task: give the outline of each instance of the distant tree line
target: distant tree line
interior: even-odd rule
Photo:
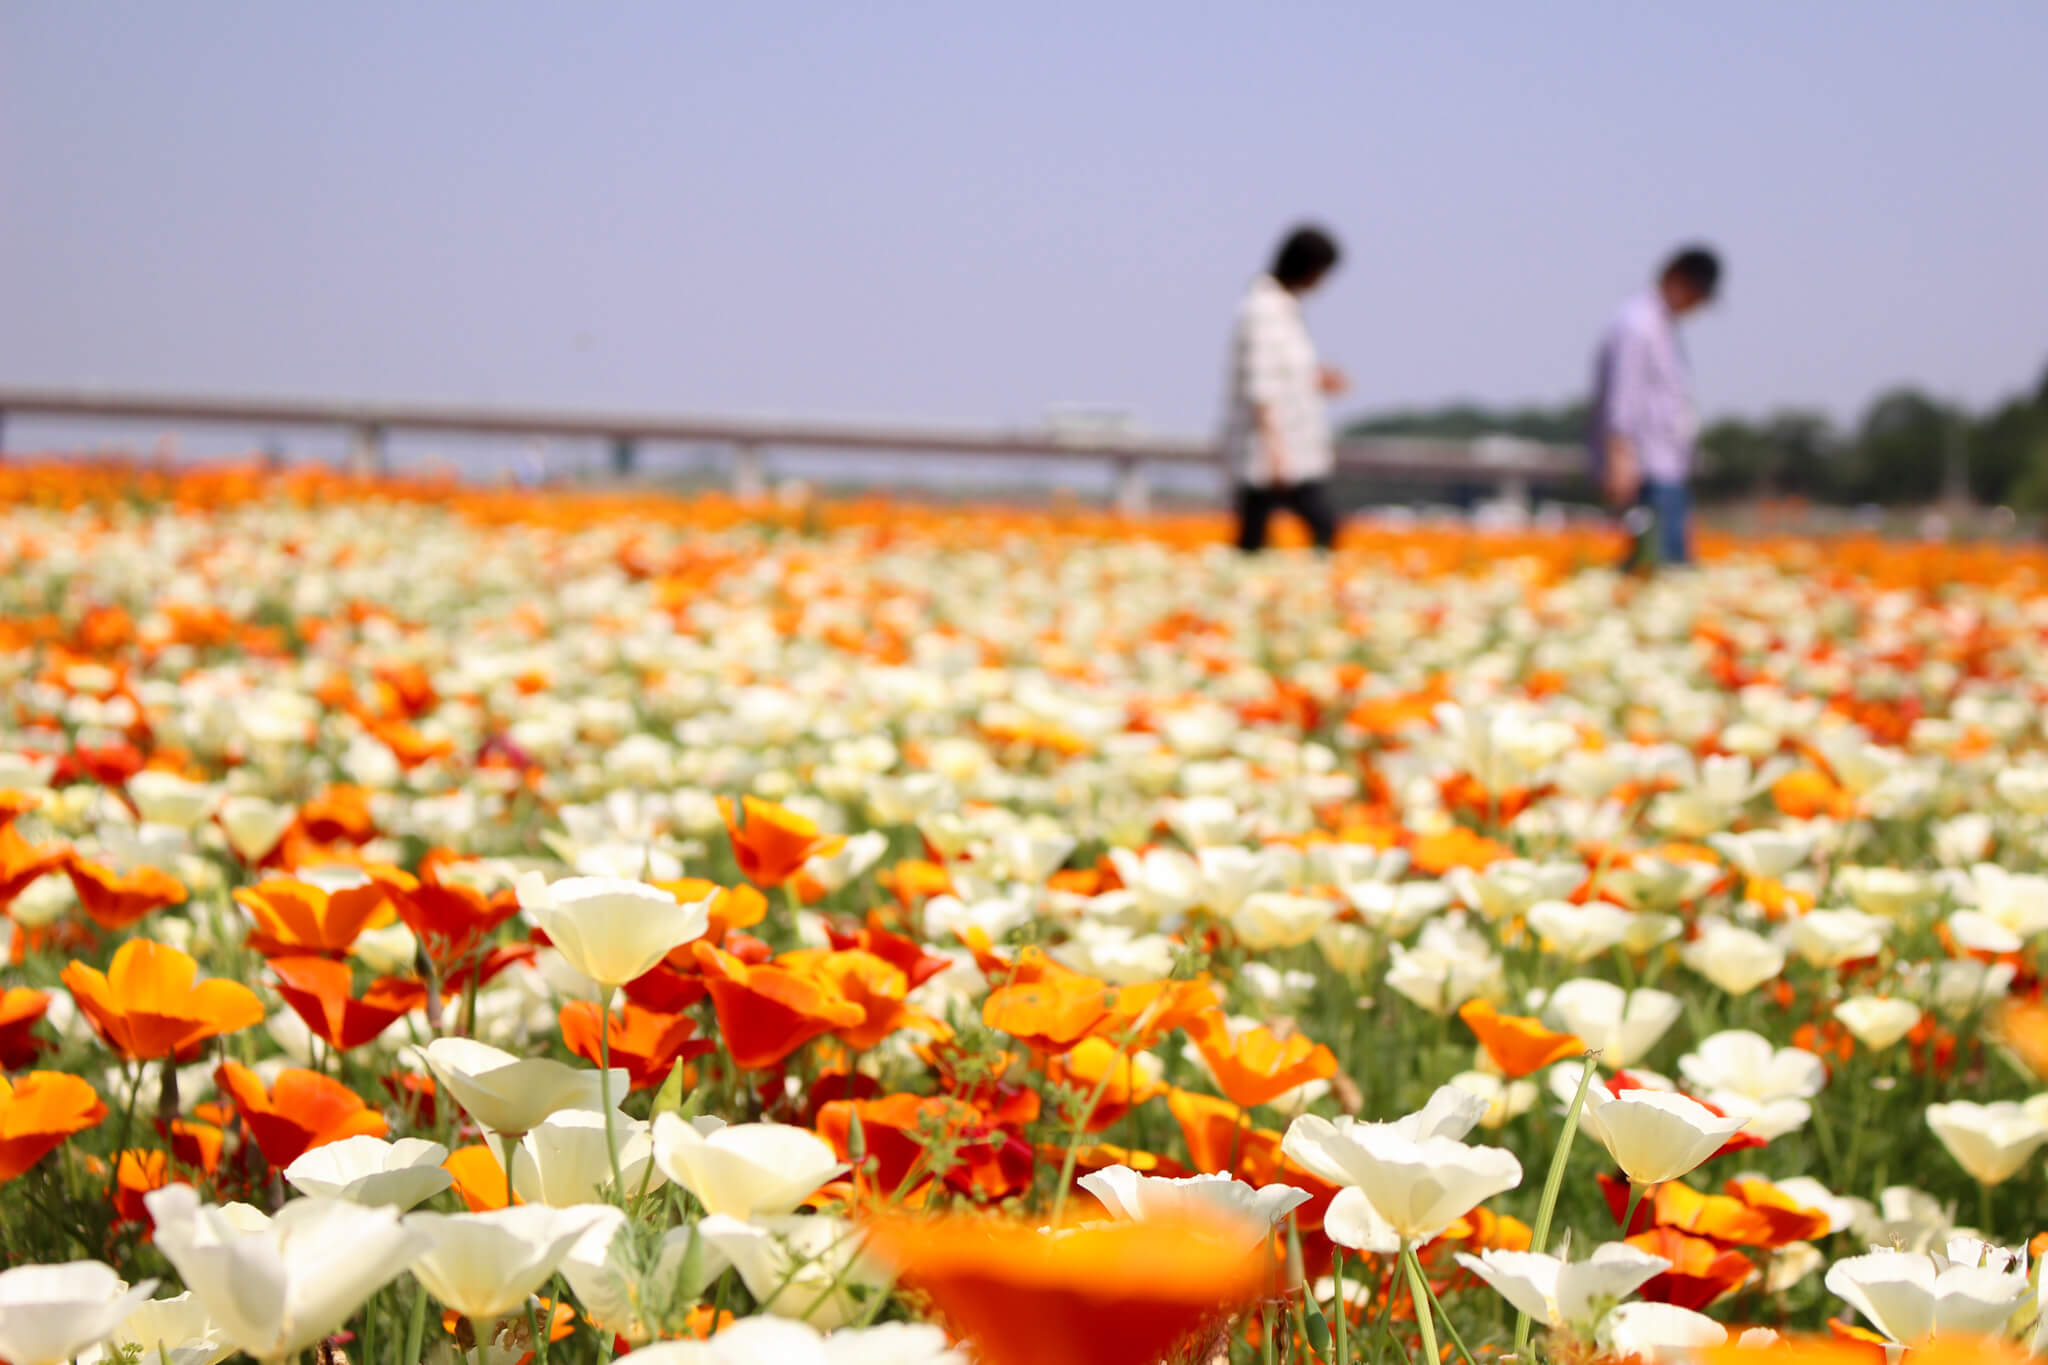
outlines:
[[[1878,396],[1852,427],[1839,428],[1823,413],[1791,409],[1757,420],[1729,416],[1713,421],[1700,433],[1697,491],[1710,498],[1801,497],[1822,503],[1926,504],[1952,491],[1951,480],[1962,482],[1973,499],[2029,513],[2048,512],[2048,373],[2033,392],[2012,397],[1987,411],[1971,413],[1908,386]],[[1582,441],[1586,427],[1587,405],[1580,401],[1559,406],[1494,409],[1469,402],[1371,415],[1346,425],[1346,436],[1396,435],[1471,438],[1492,434],[1566,443]]]

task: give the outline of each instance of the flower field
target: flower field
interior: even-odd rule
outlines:
[[[642,1365],[1124,1365],[1441,1360],[2002,1361],[2048,1348],[2039,1258],[2048,1250],[2048,1024],[2040,954],[2048,922],[2048,558],[2030,550],[1712,539],[1702,572],[1628,581],[1603,536],[1355,526],[1335,557],[1235,555],[1213,519],[484,491],[217,470],[0,465],[0,897],[9,939],[0,1026],[0,1362],[638,1362]]]

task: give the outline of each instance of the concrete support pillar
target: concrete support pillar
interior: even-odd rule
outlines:
[[[613,475],[622,478],[630,477],[637,472],[639,450],[638,444],[632,437],[620,435],[613,438],[611,445],[611,458]]]
[[[1119,515],[1134,518],[1145,517],[1149,511],[1149,489],[1144,462],[1135,456],[1122,456],[1117,459],[1113,506]]]
[[[384,429],[372,422],[351,427],[348,466],[351,472],[363,477],[381,477],[389,472],[388,453]]]
[[[734,497],[743,501],[757,499],[766,492],[765,470],[759,446],[755,442],[747,441],[734,444],[731,490]]]

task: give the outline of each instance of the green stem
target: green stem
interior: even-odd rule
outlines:
[[[420,1357],[426,1316],[428,1295],[424,1285],[416,1280],[416,1293],[406,1333],[404,1355],[400,1358],[405,1361],[418,1361]]]
[[[1411,1273],[1420,1284],[1430,1307],[1436,1316],[1441,1318],[1450,1337],[1454,1348],[1467,1365],[1475,1365],[1475,1361],[1450,1316],[1443,1308],[1426,1276],[1422,1274],[1417,1256],[1412,1247],[1407,1250]]]
[[[1342,1267],[1342,1248],[1333,1253],[1332,1270],[1335,1295],[1334,1348],[1338,1365],[1350,1365],[1350,1356],[1348,1348],[1348,1311]]]
[[[1630,1235],[1628,1229],[1632,1224],[1634,1216],[1647,1190],[1654,1187],[1639,1184],[1631,1180],[1630,1187],[1630,1197],[1623,1217],[1621,1235],[1624,1240]]]
[[[554,1317],[554,1303],[549,1301],[547,1315],[548,1329],[544,1332],[540,1324],[533,1299],[529,1298],[526,1307],[530,1343],[532,1347],[534,1365],[546,1365]]]
[[[514,1166],[519,1138],[509,1134],[500,1134],[500,1144],[504,1163],[506,1208],[512,1208],[516,1201],[514,1186]]]
[[[131,1131],[133,1118],[147,1064],[138,1060],[135,1064],[135,1076],[130,1086],[123,1112],[109,1172],[109,1178],[105,1199],[107,1204],[112,1204],[119,1187],[119,1163],[122,1153],[126,1150]],[[164,1064],[168,1066],[173,1064],[173,1058],[165,1057]]]
[[[626,1192],[619,1163],[613,1112],[609,1091],[609,1026],[610,1008],[616,988],[605,987],[600,1003],[600,1097],[607,1154],[611,1172],[612,1200],[624,1207]]]
[[[1537,1220],[1532,1236],[1531,1248],[1539,1254],[1548,1254],[1549,1234],[1571,1147],[1574,1141],[1585,1098],[1595,1069],[1597,1053],[1588,1053],[1584,1061],[1581,1080],[1557,1143],[1540,1202]],[[1530,1332],[1530,1319],[1526,1313],[1518,1311],[1513,1351],[1519,1359],[1524,1353]]]
[[[1423,1277],[1408,1242],[1403,1240],[1400,1247],[1400,1257],[1407,1271],[1413,1306],[1424,1349],[1424,1360],[1434,1365],[1441,1359],[1433,1322],[1433,1316]]]
[[[1081,1139],[1085,1134],[1087,1125],[1116,1071],[1117,1056],[1112,1056],[1104,1067],[1102,1075],[1089,1097],[1083,1110],[1074,1122],[1069,1138],[1048,1224],[1057,1228],[1069,1193]],[[1126,1037],[1117,1046],[1118,1057],[1122,1055],[1142,1033],[1153,1012],[1149,1007]]]

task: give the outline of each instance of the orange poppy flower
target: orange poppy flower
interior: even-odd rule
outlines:
[[[1503,1015],[1486,999],[1474,999],[1458,1009],[1459,1017],[1468,1024],[1493,1062],[1510,1078],[1518,1079],[1587,1050],[1577,1035],[1552,1031],[1534,1017]]]
[[[1037,1120],[1042,1110],[1041,1094],[1022,1079],[1027,1069],[1024,1058],[1006,1053],[993,1058],[977,1051],[963,1050],[952,1039],[921,1042],[914,1046],[915,1054],[932,1069],[938,1088],[975,1105],[1000,1127],[1021,1128]]]
[[[1705,1238],[1692,1236],[1673,1227],[1659,1227],[1626,1239],[1629,1244],[1671,1262],[1671,1268],[1648,1281],[1639,1292],[1644,1301],[1667,1303],[1697,1311],[1743,1284],[1755,1266],[1741,1253],[1726,1249]]]
[[[628,1000],[621,1011],[612,1015],[607,1038],[601,1040],[599,1004],[582,1000],[562,1005],[558,1018],[562,1042],[571,1052],[596,1064],[601,1056],[601,1042],[608,1043],[610,1064],[628,1070],[631,1090],[656,1089],[667,1079],[676,1061],[690,1059],[715,1049],[713,1040],[694,1038],[695,1021],[686,1015],[651,1010]]]
[[[1441,877],[1455,867],[1484,868],[1511,855],[1511,850],[1504,845],[1461,826],[1454,826],[1444,831],[1415,838],[1409,848],[1415,869],[1429,876]]]
[[[1064,1052],[1093,1033],[1108,1016],[1113,993],[1103,981],[1062,968],[995,988],[984,1000],[981,1019],[986,1026],[1015,1038],[1033,1048],[1051,1052]]]
[[[129,1149],[119,1153],[115,1160],[115,1179],[113,1203],[117,1220],[153,1226],[144,1201],[148,1194],[173,1182],[171,1154],[161,1149]]]
[[[10,987],[0,994],[0,1069],[17,1070],[30,1066],[43,1047],[43,1042],[32,1031],[47,1011],[49,998],[45,992],[27,987]]]
[[[1328,1206],[1340,1190],[1304,1169],[1283,1154],[1281,1132],[1252,1126],[1244,1112],[1226,1100],[1199,1092],[1171,1089],[1167,1093],[1167,1105],[1181,1129],[1192,1166],[1204,1173],[1226,1172],[1255,1185],[1282,1182],[1310,1192],[1311,1200],[1294,1211],[1296,1225],[1304,1230],[1319,1229]]]
[[[1180,1162],[1153,1152],[1108,1144],[1091,1144],[1075,1149],[1075,1168],[1077,1175],[1083,1175],[1112,1166],[1127,1166],[1140,1174],[1173,1178],[1181,1178],[1194,1173]],[[1066,1149],[1064,1145],[1049,1149],[1042,1154],[1048,1161],[1063,1163]]]
[[[814,822],[780,805],[748,795],[742,797],[737,808],[729,798],[719,798],[719,807],[726,824],[734,853],[743,874],[758,886],[778,886],[790,878],[826,841]]]
[[[652,884],[672,895],[679,904],[694,904],[710,896],[711,904],[707,907],[708,927],[702,938],[713,943],[721,943],[729,931],[752,928],[766,917],[768,906],[767,898],[756,888],[745,884],[729,888],[703,878],[685,878],[671,881],[657,881]],[[682,966],[688,959],[687,944],[671,953],[670,960]]]
[[[178,1164],[211,1175],[216,1171],[224,1146],[225,1132],[213,1122],[172,1120],[166,1135],[171,1155]],[[199,1111],[209,1113],[219,1110],[220,1106],[200,1105]],[[218,1115],[224,1122],[232,1115],[222,1110]]]
[[[269,877],[253,886],[235,890],[233,898],[257,920],[249,935],[248,946],[265,957],[308,954],[343,957],[363,929],[390,922],[394,915],[384,886],[376,881],[331,892],[289,877]]]
[[[710,992],[719,1024],[720,1040],[738,1067],[751,1070],[777,1065],[805,1043],[821,1034],[862,1024],[866,1017],[865,1008],[840,996],[825,981],[773,964],[751,965],[700,940],[691,946]]]
[[[1076,1087],[1083,1095],[1097,1095],[1095,1108],[1085,1119],[1085,1132],[1102,1133],[1119,1121],[1134,1107],[1166,1091],[1166,1086],[1149,1071],[1139,1068],[1129,1051],[1100,1038],[1086,1038],[1047,1068],[1047,1079]]]
[[[269,1164],[282,1169],[308,1150],[357,1135],[383,1136],[388,1126],[382,1113],[369,1108],[358,1094],[341,1083],[317,1072],[296,1068],[283,1069],[269,1094],[255,1073],[231,1060],[215,1068],[215,1082],[229,1097]]]
[[[347,1051],[373,1040],[398,1019],[427,1002],[427,989],[418,982],[389,976],[375,980],[359,998],[353,993],[353,974],[347,964],[316,956],[281,956],[270,959],[280,997],[304,1020],[313,1034],[338,1050]]]
[[[912,1028],[939,1039],[951,1037],[951,1030],[944,1023],[905,1001],[910,985],[903,970],[868,951],[807,949],[784,953],[776,960],[779,965],[825,982],[836,995],[859,1006],[865,1015],[859,1024],[834,1030],[835,1036],[855,1051],[871,1048],[899,1029]]]
[[[60,842],[30,844],[9,820],[0,824],[0,909],[11,903],[27,886],[44,875],[62,869],[71,857],[70,845]]]
[[[1698,1358],[1707,1365],[1887,1365],[1889,1340],[1874,1332],[1832,1318],[1827,1321],[1830,1337],[1782,1337],[1766,1346],[1742,1346],[1733,1342],[1699,1350]],[[1916,1364],[1932,1361],[1947,1365],[2013,1365],[2035,1358],[2003,1341],[1966,1337],[1941,1337],[1914,1349],[1910,1358]]]
[[[1220,1009],[1197,1016],[1188,1033],[1227,1098],[1243,1109],[1265,1104],[1305,1083],[1335,1075],[1338,1061],[1330,1050],[1299,1031],[1282,1038],[1265,1027],[1256,1027],[1234,1037]]]
[[[685,946],[646,973],[626,983],[622,989],[625,998],[642,1007],[659,1013],[676,1014],[685,1011],[705,996],[707,988],[689,946]]]
[[[333,785],[299,808],[298,822],[312,840],[323,844],[348,843],[360,845],[367,842],[377,834],[377,828],[370,810],[369,793],[366,789],[351,785]]]
[[[893,894],[902,906],[909,908],[933,896],[950,893],[953,888],[949,875],[942,865],[925,859],[906,859],[889,868],[880,869],[876,874],[878,884]]]
[[[1218,1008],[1219,1002],[1212,985],[1205,977],[1188,980],[1165,980],[1127,985],[1112,992],[1106,1017],[1094,1028],[1094,1035],[1139,1051],[1153,1046],[1167,1034],[1188,1027],[1205,1014]]]
[[[898,1094],[870,1100],[830,1102],[821,1107],[816,1128],[843,1160],[851,1161],[852,1118],[858,1114],[870,1169],[855,1174],[856,1185],[886,1200],[913,1183],[938,1180],[960,1191],[996,1200],[1029,1188],[1036,1159],[1031,1147],[990,1124],[986,1115],[974,1105],[947,1097]],[[939,1169],[929,1164],[939,1138],[950,1150],[949,1164]]]
[[[101,928],[112,931],[128,928],[154,910],[186,902],[187,888],[175,877],[154,867],[142,866],[123,874],[75,855],[64,866],[86,915]]]
[[[1254,1127],[1242,1109],[1227,1100],[1198,1092],[1174,1088],[1167,1091],[1168,1108],[1181,1127],[1192,1165],[1204,1173],[1227,1172],[1254,1184],[1268,1184],[1280,1178],[1282,1134],[1274,1130]]]
[[[455,1189],[470,1212],[484,1212],[507,1207],[507,1183],[504,1169],[486,1146],[480,1143],[454,1149],[443,1162],[443,1169],[449,1172]],[[523,1199],[513,1196],[513,1203],[525,1203]]]
[[[2014,1000],[1997,1008],[1993,1018],[1993,1033],[2037,1079],[2048,1079],[2048,1005],[2040,1001]]]
[[[1739,1178],[1728,1181],[1724,1187],[1726,1194],[1742,1203],[1768,1226],[1765,1237],[1746,1244],[1774,1248],[1797,1242],[1818,1240],[1832,1229],[1827,1213],[1800,1204],[1769,1181]]]
[[[469,956],[494,930],[519,911],[516,896],[508,894],[493,899],[466,885],[425,880],[408,888],[374,873],[384,885],[398,918],[411,930],[436,966],[445,972]]]
[[[1670,1227],[1723,1245],[1770,1246],[1771,1221],[1740,1199],[1701,1192],[1676,1179],[1656,1186],[1653,1194],[1639,1205],[1630,1233],[1644,1233],[1655,1227]],[[1603,1172],[1596,1178],[1617,1224],[1626,1210],[1631,1191],[1628,1182]]]
[[[41,798],[32,793],[7,788],[0,790],[0,829],[6,828],[18,817],[41,808]]]
[[[1782,813],[1797,819],[1808,819],[1825,816],[1837,819],[1849,819],[1855,814],[1855,798],[1828,774],[1817,767],[1804,767],[1778,778],[1770,790],[1773,802]]]
[[[870,910],[864,925],[858,928],[845,928],[827,923],[828,938],[835,949],[865,951],[885,960],[904,973],[909,989],[913,990],[952,965],[952,960],[942,955],[929,952],[916,940],[891,931],[881,910]]]
[[[73,1134],[98,1125],[109,1112],[91,1085],[81,1078],[67,1073],[36,1071],[12,1083],[0,1075],[0,1183],[19,1177]]]
[[[1529,1251],[1533,1241],[1533,1228],[1511,1215],[1502,1215],[1482,1206],[1472,1210],[1450,1225],[1444,1235],[1445,1240],[1463,1241],[1478,1248],[1496,1250]]]
[[[265,1014],[261,1001],[245,985],[220,979],[195,982],[198,965],[188,954],[147,939],[130,939],[117,949],[105,974],[78,961],[71,962],[60,975],[95,1030],[108,1045],[132,1060],[154,1060],[170,1056],[209,1038],[261,1023]]]
[[[902,1283],[924,1294],[985,1365],[1130,1365],[1173,1357],[1195,1337],[1268,1288],[1273,1267],[1263,1248],[1245,1246],[1240,1230],[1205,1219],[1172,1219],[1090,1225],[1048,1235],[1030,1226],[958,1216],[936,1219],[889,1218],[871,1225],[871,1246],[900,1269]]]

